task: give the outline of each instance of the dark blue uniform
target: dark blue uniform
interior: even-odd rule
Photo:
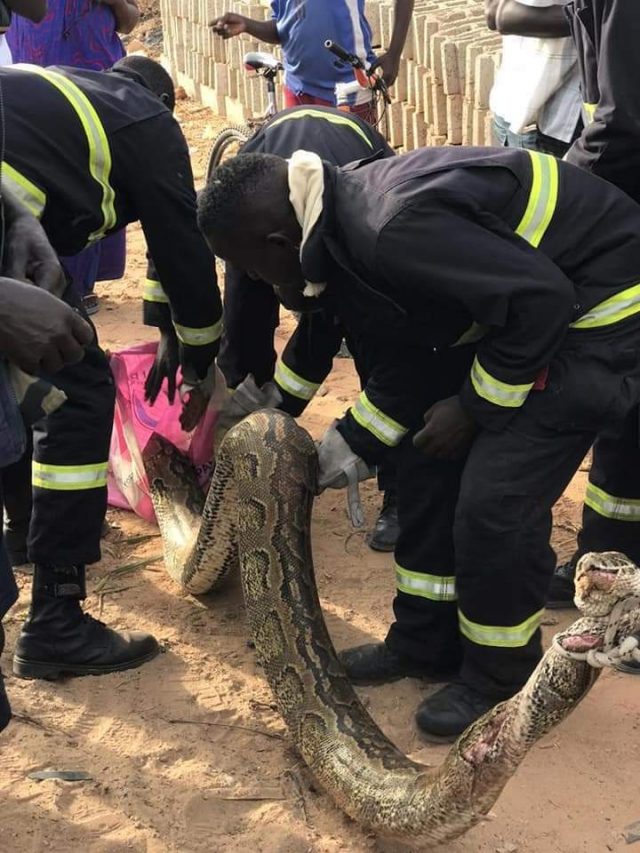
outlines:
[[[585,129],[567,155],[568,161],[612,182],[640,204],[640,99],[638,85],[640,78],[640,16],[637,4],[623,0],[575,0],[565,7],[578,53],[582,77]],[[578,556],[589,551],[619,550],[640,563],[640,411],[634,410],[619,429],[611,429],[598,438],[593,451],[593,461],[586,493]]]

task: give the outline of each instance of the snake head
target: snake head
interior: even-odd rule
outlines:
[[[599,553],[593,552],[585,554],[578,562],[575,575],[576,605],[585,615],[597,617],[607,616],[618,601],[633,595],[640,595],[640,570],[625,554],[612,551]]]

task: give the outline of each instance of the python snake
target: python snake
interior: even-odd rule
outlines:
[[[239,562],[248,618],[258,657],[294,743],[318,782],[355,821],[380,834],[439,842],[458,836],[484,818],[532,745],[572,711],[593,685],[600,671],[592,666],[597,651],[605,663],[608,656],[640,657],[634,634],[640,630],[640,572],[625,556],[613,553],[583,556],[577,572],[577,602],[585,615],[557,638],[519,694],[492,709],[462,735],[438,770],[411,761],[388,740],[363,707],[339,663],[323,619],[314,576],[310,534],[311,512],[318,471],[314,441],[288,415],[268,410],[249,416],[227,434],[218,452],[213,482],[205,502],[189,463],[171,445],[154,436],[144,454],[169,573],[184,589],[197,594],[210,590]]]

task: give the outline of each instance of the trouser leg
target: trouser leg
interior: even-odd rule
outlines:
[[[28,431],[27,447],[22,458],[13,464],[3,469],[1,475],[4,489],[5,535],[5,544],[12,564],[17,565],[26,562],[27,539],[31,518],[32,506],[31,465],[33,449],[30,431]]]
[[[276,357],[274,346],[274,335],[279,322],[279,303],[272,288],[264,282],[256,281],[227,264],[225,277],[224,298],[224,330],[217,362],[225,377],[228,386],[235,389],[249,374],[253,375],[258,387],[273,379]]]
[[[555,561],[549,542],[552,507],[568,484],[593,440],[592,433],[562,433],[537,425],[522,414],[510,428],[500,433],[482,432],[474,444],[463,473],[454,527],[454,539],[459,617],[464,653],[461,675],[465,683],[482,693],[497,699],[512,695],[524,684],[541,656],[540,620]]]
[[[615,550],[623,552],[636,562],[640,562],[640,409],[634,408],[628,416],[619,432],[607,432],[600,435],[593,448],[593,460],[584,502],[582,530],[578,538],[578,556],[590,551],[600,551]]]
[[[28,542],[29,559],[35,563],[58,566],[93,563],[100,559],[100,537],[107,506],[107,467],[115,398],[114,384],[108,361],[95,336],[81,363],[64,368],[55,375],[43,377],[65,392],[67,400],[58,410],[35,424],[33,430],[34,448],[32,472],[33,506]]]
[[[391,626],[386,641],[393,651],[440,670],[455,669],[460,663],[461,649],[458,631],[452,528],[461,472],[463,464],[433,460],[416,450],[409,439],[399,447],[396,455],[400,533],[395,551],[395,566],[397,591],[393,604],[395,620]]]

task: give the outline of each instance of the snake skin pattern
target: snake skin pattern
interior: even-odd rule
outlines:
[[[363,707],[338,661],[323,619],[314,576],[309,528],[318,466],[313,440],[287,415],[266,409],[247,418],[228,433],[219,450],[214,478],[205,502],[189,464],[169,445],[154,437],[144,454],[169,573],[183,588],[199,594],[215,586],[238,561],[249,622],[259,659],[297,750],[334,802],[364,827],[385,835],[441,842],[467,831],[487,814],[532,745],[571,712],[594,684],[600,670],[577,658],[597,648],[608,653],[640,630],[640,571],[622,554],[585,555],[577,572],[578,603],[584,616],[558,636],[521,692],[492,709],[462,735],[438,770],[408,760],[385,736]],[[615,619],[610,614],[623,602]]]

